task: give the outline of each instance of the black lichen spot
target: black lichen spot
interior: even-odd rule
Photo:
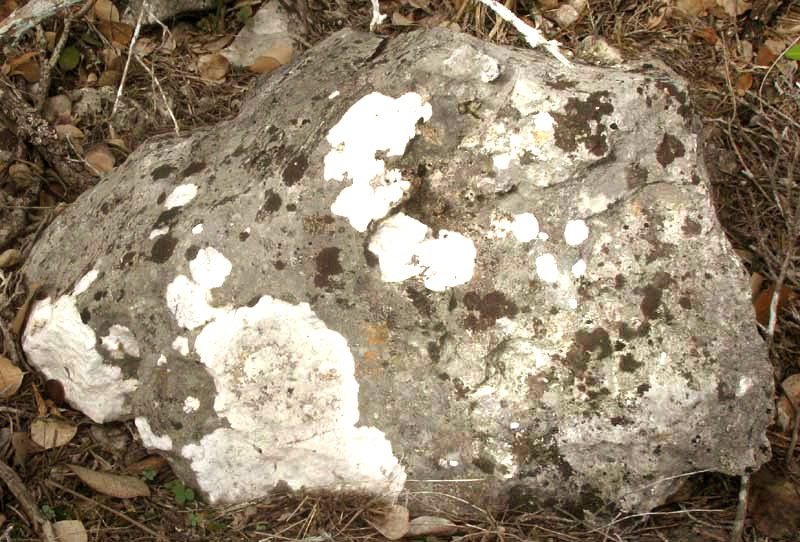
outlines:
[[[240,241],[244,242],[245,241],[249,238],[250,234],[250,232],[246,230],[244,230],[240,232],[238,236]]]
[[[663,294],[663,290],[651,284],[647,284],[641,291],[643,296],[640,305],[640,309],[644,317],[649,320],[657,317]]]
[[[596,355],[596,359],[603,359],[609,357],[612,352],[612,348],[609,335],[605,329],[598,327],[590,331],[584,330],[578,330],[575,335],[575,343],[584,352]]]
[[[591,93],[585,101],[577,98],[569,98],[564,108],[565,113],[550,112],[558,124],[555,133],[555,145],[566,152],[573,152],[578,149],[578,144],[582,144],[592,153],[597,156],[604,156],[608,151],[608,146],[606,140],[605,127],[602,121],[603,117],[611,114],[614,110],[613,105],[608,102],[609,95],[607,91]]]
[[[165,263],[171,257],[178,242],[178,240],[170,235],[168,234],[158,238],[151,249],[151,260],[156,263]]]
[[[577,82],[560,77],[555,81],[545,81],[545,84],[550,87],[557,90],[565,90],[577,86]]]
[[[287,204],[286,206],[286,210],[289,212],[295,212],[297,209],[297,205],[292,203],[293,204]]]
[[[160,180],[168,177],[178,169],[170,165],[163,165],[158,167],[151,172],[151,176],[154,181]]]
[[[291,186],[295,184],[303,177],[308,166],[308,161],[306,155],[300,154],[294,157],[287,165],[283,172],[283,181],[286,186]]]
[[[614,285],[615,289],[620,290],[625,287],[626,283],[626,281],[625,277],[621,274],[617,274],[614,279]]]
[[[719,382],[717,386],[717,399],[721,402],[734,400],[736,397],[735,390],[731,386],[724,382]]]
[[[104,290],[95,292],[93,297],[95,301],[98,301],[106,297],[107,293],[107,291]]]
[[[169,209],[161,213],[157,218],[154,224],[153,223],[152,229],[158,229],[164,226],[172,226],[177,222],[177,218],[180,213],[180,206],[175,208]]]
[[[426,346],[427,353],[428,353],[432,361],[437,362],[440,360],[441,348],[440,344],[436,342],[428,342]]]
[[[157,204],[161,205],[162,204],[163,204],[167,197],[166,192],[161,192],[157,198]]]
[[[185,178],[200,172],[204,170],[207,164],[203,161],[197,161],[199,162],[194,162],[185,168],[181,174],[181,177]]]
[[[482,297],[474,291],[470,291],[465,294],[463,300],[465,307],[474,314],[469,314],[465,319],[464,326],[473,331],[482,331],[487,329],[494,325],[497,320],[504,317],[512,318],[519,312],[517,306],[500,291],[494,291],[488,293]]]
[[[340,249],[335,247],[327,247],[320,251],[315,260],[317,273],[316,273],[314,281],[315,286],[321,288],[333,286],[329,277],[342,273],[343,269],[340,264],[339,259]]]
[[[421,315],[430,318],[432,310],[430,301],[426,295],[413,288],[407,287],[405,291],[414,306]]]
[[[199,251],[199,247],[194,245],[190,245],[185,252],[185,257],[187,261],[191,261],[195,259],[196,258]]]
[[[103,202],[101,206],[100,205],[100,210],[103,215],[107,215],[110,212],[111,208],[111,204],[108,202]]]
[[[625,354],[620,357],[619,366],[620,370],[627,372],[633,372],[639,368],[643,366],[643,363],[638,361],[630,354]]]
[[[85,308],[80,312],[80,316],[82,323],[86,324],[90,321],[91,317],[91,314],[88,308]]]
[[[682,232],[687,236],[691,237],[697,235],[701,232],[701,225],[697,222],[691,219],[687,216],[684,221],[682,228]]]
[[[251,308],[255,306],[259,301],[261,297],[259,296],[253,296],[246,304],[246,306]]]
[[[120,268],[123,269],[129,267],[134,263],[138,253],[134,251],[128,251],[122,256],[120,264]]]
[[[272,263],[276,270],[282,270],[286,268],[286,263],[280,260],[276,260],[276,261]]]
[[[650,385],[647,383],[642,383],[644,384],[640,384],[637,388],[637,393],[640,397],[643,396],[646,392],[650,390]]]
[[[684,295],[679,298],[678,302],[681,307],[687,310],[691,309],[692,307],[691,299],[688,295]]]
[[[669,134],[664,134],[664,137],[657,147],[656,152],[657,161],[661,164],[662,167],[666,167],[673,162],[677,158],[685,156],[685,147],[676,137]]]
[[[630,425],[634,422],[630,419],[624,416],[615,416],[610,418],[610,421],[613,426]]]
[[[258,210],[255,218],[256,222],[263,222],[267,215],[275,212],[280,209],[282,202],[280,196],[271,189],[266,189],[264,196],[264,202]]]

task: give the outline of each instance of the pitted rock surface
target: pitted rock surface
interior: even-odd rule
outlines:
[[[644,511],[664,502],[683,473],[704,469],[734,474],[762,464],[770,453],[764,433],[771,413],[772,380],[764,345],[754,327],[744,275],[724,237],[711,206],[692,109],[683,81],[661,66],[642,64],[616,69],[561,65],[541,53],[495,46],[439,29],[408,34],[383,43],[377,37],[344,30],[320,44],[287,70],[261,81],[237,119],[184,139],[151,141],[58,218],[34,248],[25,269],[28,279],[44,283],[49,297],[34,306],[22,343],[29,358],[47,377],[62,380],[69,402],[98,422],[134,417],[144,444],[167,455],[177,473],[215,502],[236,502],[268,494],[280,481],[294,488],[359,489],[388,494],[431,487],[425,480],[476,480],[435,486],[449,494],[577,505],[588,510],[607,502],[625,510]]]

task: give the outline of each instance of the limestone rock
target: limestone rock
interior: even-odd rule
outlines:
[[[540,52],[497,47],[447,30],[400,35],[384,45],[378,37],[344,30],[315,47],[290,68],[261,81],[237,119],[184,139],[146,144],[59,217],[38,241],[24,268],[28,279],[44,283],[49,297],[34,306],[22,341],[30,362],[63,384],[68,402],[99,422],[134,417],[144,444],[165,454],[179,474],[215,502],[236,502],[264,495],[282,480],[294,488],[359,488],[388,494],[430,486],[418,480],[479,479],[483,481],[436,486],[467,498],[525,499],[595,509],[604,501],[629,511],[645,511],[665,501],[682,473],[708,468],[734,475],[764,462],[770,453],[765,433],[772,407],[772,379],[765,348],[754,327],[745,277],[715,218],[686,84],[665,68],[648,63],[612,68],[561,65]]]

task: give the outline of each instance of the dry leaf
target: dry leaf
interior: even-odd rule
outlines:
[[[214,53],[219,52],[230,44],[233,40],[233,36],[228,36],[223,36],[212,38],[199,45],[197,49],[192,48],[193,52],[202,53],[200,52]]]
[[[751,73],[744,73],[739,76],[736,82],[735,87],[738,96],[744,96],[748,90],[752,87],[753,81],[753,77]]]
[[[778,56],[783,49],[780,45],[773,40],[767,40],[760,48],[756,56],[756,65],[763,66],[770,66],[778,57]]]
[[[16,265],[22,261],[22,254],[19,250],[15,249],[8,249],[0,254],[0,269],[4,269],[16,266]]]
[[[781,384],[782,393],[776,405],[776,420],[778,425],[784,433],[790,433],[793,431],[795,414],[792,404],[800,405],[800,374],[795,374],[785,378]],[[793,399],[790,402],[789,398]]]
[[[771,285],[760,293],[757,297],[754,303],[754,307],[756,315],[756,321],[764,327],[768,326],[770,315],[770,310],[775,286]],[[785,307],[786,303],[796,298],[797,294],[788,287],[783,286],[778,297],[777,311],[778,316]]]
[[[71,114],[72,108],[71,100],[65,94],[61,94],[47,98],[44,105],[43,112],[45,119],[52,123],[59,119],[69,118]],[[68,122],[61,122],[65,124]]]
[[[262,53],[262,56],[270,57],[278,61],[281,65],[286,64],[291,61],[293,54],[293,48],[291,44],[283,43],[278,43]]]
[[[134,45],[134,51],[141,57],[145,57],[154,51],[158,47],[158,43],[154,40],[148,37],[144,36],[139,38]]]
[[[389,505],[372,511],[369,515],[368,523],[389,540],[396,540],[406,535],[409,530],[409,512],[406,507],[399,505]]]
[[[159,455],[151,455],[126,467],[126,471],[132,474],[139,475],[143,474],[146,470],[151,470],[158,472],[165,468],[167,465],[166,459]]]
[[[53,523],[53,530],[58,542],[88,542],[88,536],[84,526],[80,520],[64,520]]]
[[[116,70],[105,70],[100,76],[97,81],[97,86],[102,88],[106,86],[113,87],[117,87],[121,80],[121,73]]]
[[[17,75],[21,76],[29,83],[34,83],[39,81],[41,72],[39,64],[36,60],[31,58],[22,63],[16,65],[9,73],[10,76]]]
[[[130,42],[132,38],[134,30],[132,26],[125,23],[106,21],[99,21],[96,26],[101,33],[112,43],[120,47],[126,47]]]
[[[33,421],[30,428],[30,437],[33,442],[45,449],[49,449],[62,446],[70,442],[77,432],[77,426],[64,420],[45,418],[40,418]]]
[[[14,452],[14,466],[21,466],[25,464],[26,458],[30,452],[35,451],[39,449],[30,439],[26,432],[14,432],[11,437],[11,441]]]
[[[710,45],[715,45],[719,39],[718,35],[715,30],[712,26],[705,26],[705,27],[696,32],[695,31],[695,36],[703,40]]]
[[[118,498],[132,498],[141,496],[146,497],[150,496],[150,491],[147,485],[140,479],[135,477],[94,471],[86,468],[75,465],[67,465],[84,483],[96,491],[105,495]]]
[[[85,137],[84,133],[77,127],[73,125],[69,124],[63,124],[61,125],[56,125],[55,128],[56,133],[63,139],[83,140]]]
[[[229,62],[227,58],[220,54],[217,53],[213,54],[201,55],[197,61],[198,74],[205,79],[217,81],[225,78],[229,68]]]
[[[18,391],[23,379],[23,372],[9,359],[0,355],[0,398],[5,399],[12,397]]]
[[[9,176],[19,185],[26,184],[33,179],[34,176],[32,171],[28,164],[21,162],[17,162],[9,166],[8,172]]]
[[[434,516],[421,516],[411,520],[408,532],[406,536],[410,538],[433,536],[450,536],[458,531],[458,526],[454,524],[448,519]]]
[[[86,153],[85,159],[92,167],[98,171],[107,173],[113,170],[115,162],[114,156],[109,148],[103,144],[98,144]]]
[[[271,72],[281,66],[281,64],[277,59],[267,56],[260,56],[247,68],[252,72],[260,74]]]
[[[717,5],[722,8],[727,15],[734,17],[742,14],[748,11],[752,8],[752,2],[748,2],[743,0],[717,0]]]
[[[391,21],[393,25],[398,26],[407,26],[415,24],[413,18],[402,15],[399,11],[395,11],[391,17]]]
[[[675,4],[676,10],[690,16],[702,16],[706,15],[708,10],[716,6],[716,0],[678,0]]]
[[[99,21],[118,22],[120,21],[119,11],[110,0],[96,0],[93,9],[95,15]]]

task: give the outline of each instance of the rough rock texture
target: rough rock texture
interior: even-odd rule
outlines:
[[[293,487],[358,488],[379,492],[426,488],[425,480],[480,480],[435,486],[442,492],[474,498],[491,495],[594,509],[603,501],[637,512],[659,505],[676,486],[675,476],[702,468],[737,474],[768,459],[765,431],[771,411],[772,381],[763,343],[755,331],[743,274],[715,219],[685,86],[675,75],[649,63],[617,69],[562,65],[538,52],[501,48],[446,31],[410,33],[383,44],[378,37],[343,31],[324,41],[288,70],[263,80],[237,119],[187,139],[154,141],[131,155],[127,162],[59,217],[36,246],[25,269],[29,279],[47,283],[49,298],[35,305],[23,339],[27,355],[48,377],[62,380],[69,402],[99,422],[133,416],[145,445],[166,453],[177,472],[217,503],[263,496],[281,480]]]

